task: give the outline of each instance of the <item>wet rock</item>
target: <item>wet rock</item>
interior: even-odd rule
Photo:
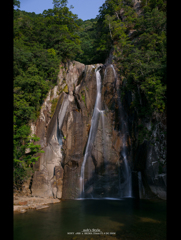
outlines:
[[[27,211],[25,209],[21,209],[20,211],[21,213],[25,213]]]
[[[47,208],[50,207],[48,205],[45,205],[41,206],[36,206],[36,210]]]
[[[57,191],[56,196],[58,198],[62,198],[62,194],[63,182],[63,168],[60,166],[55,166],[55,170],[56,182]]]
[[[15,205],[13,207],[13,211],[16,211],[14,212],[19,211],[20,207],[19,209],[19,206]]]
[[[56,198],[56,199],[51,198],[35,197],[29,197],[23,196],[25,197],[18,196],[20,197],[16,197],[17,199],[15,200],[14,198],[14,202],[13,211],[16,212],[20,212],[21,210],[25,210],[27,211],[29,209],[36,209],[38,206],[38,210],[39,209],[44,206],[49,206],[46,204],[59,203],[60,201],[60,200]],[[16,205],[20,203],[19,202],[27,202],[27,204],[25,205]]]

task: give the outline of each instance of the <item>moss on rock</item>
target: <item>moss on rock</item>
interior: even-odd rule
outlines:
[[[58,102],[58,98],[54,98],[51,102],[52,103],[50,116],[51,116],[52,118],[54,113]]]

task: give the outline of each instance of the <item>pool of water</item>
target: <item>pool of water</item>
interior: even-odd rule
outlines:
[[[138,200],[131,198],[122,200],[77,200],[66,200],[55,204],[51,204],[49,208],[37,210],[30,210],[25,213],[14,213],[14,240],[65,240],[72,239],[70,240],[78,239],[90,240],[97,239],[108,239],[112,240],[120,239],[124,240],[128,239],[141,240],[166,240],[166,201],[162,200]]]

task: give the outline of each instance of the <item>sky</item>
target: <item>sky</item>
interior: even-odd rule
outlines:
[[[70,10],[73,12],[73,13],[78,15],[78,18],[80,18],[83,20],[94,18],[99,14],[99,7],[106,1],[104,0],[68,0],[67,8],[71,6],[69,5],[73,5],[74,8]],[[20,10],[23,10],[27,12],[34,12],[37,14],[41,13],[45,10],[54,8],[53,7],[53,0],[20,0]]]

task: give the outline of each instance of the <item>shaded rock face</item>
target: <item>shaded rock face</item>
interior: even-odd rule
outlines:
[[[141,198],[153,198],[158,197],[162,199],[166,199],[167,186],[166,177],[166,152],[167,148],[166,133],[166,116],[163,114],[157,114],[149,118],[139,118],[137,112],[132,110],[131,103],[134,97],[134,94],[128,91],[124,91],[124,97],[122,100],[123,109],[127,119],[128,127],[128,153],[129,151],[128,157],[131,163],[132,173],[132,180],[133,196]],[[148,131],[150,136],[144,134],[142,141],[139,141],[140,130],[137,126],[142,124],[143,128]],[[120,82],[120,89],[122,89],[123,84]]]
[[[153,125],[155,127],[152,131],[151,140],[144,139],[143,143],[135,145],[135,151],[133,160],[134,164],[134,168],[139,172],[142,177],[142,181],[146,191],[143,193],[141,193],[142,197],[149,198],[155,195],[162,199],[166,199],[167,184],[166,179],[166,138],[165,134],[162,133],[166,131],[166,125],[162,123],[159,116],[155,121]],[[142,122],[149,130],[151,123],[152,119],[148,123]]]
[[[142,198],[149,197],[151,193],[164,198],[165,194],[165,176],[157,174],[160,168],[156,164],[161,153],[164,155],[164,147],[159,144],[152,146],[149,141],[139,144],[135,141],[138,133],[135,122],[138,121],[135,113],[130,112],[130,106],[132,99],[131,92],[125,95],[121,111],[128,128],[125,139],[125,131],[120,116],[119,95],[116,90],[121,86],[121,79],[118,75],[115,80],[115,74],[109,60],[106,64],[85,65],[75,61],[67,63],[65,66],[60,66],[60,71],[58,77],[58,84],[49,93],[42,106],[39,118],[35,124],[31,124],[32,134],[36,134],[40,138],[39,143],[45,152],[41,153],[38,161],[34,166],[35,173],[34,174],[31,188],[32,196],[61,198],[66,199],[74,199],[82,196],[80,182],[81,168],[83,161],[90,132],[91,122],[96,99],[97,90],[95,69],[101,66],[101,109],[105,112],[99,115],[96,130],[96,134],[91,153],[86,162],[84,173],[84,192],[83,197],[91,198],[112,197],[123,197],[123,186],[126,180],[124,174],[125,168],[123,156],[123,141],[126,147],[127,160],[129,165],[133,172],[132,182],[133,190],[133,196]],[[52,117],[51,114],[52,100],[58,98],[56,109]],[[159,125],[154,132],[155,135],[159,135],[160,127]]]

